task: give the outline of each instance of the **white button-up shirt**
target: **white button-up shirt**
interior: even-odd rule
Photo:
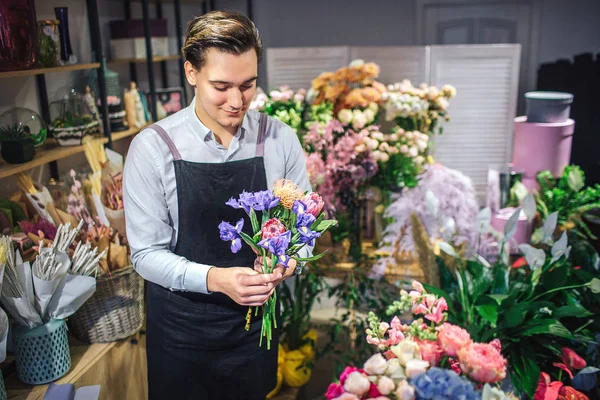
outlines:
[[[163,139],[153,129],[145,129],[135,137],[131,144],[125,165],[123,186],[127,236],[131,251],[131,256],[134,267],[143,278],[173,290],[207,293],[207,273],[212,266],[193,262],[173,253],[176,244],[179,221],[176,184],[173,157]],[[168,134],[181,154],[182,160],[209,163],[222,163],[255,157],[256,145],[259,129],[259,113],[249,110],[228,149],[217,143],[214,134],[196,117],[194,100],[191,105],[158,123]],[[305,163],[305,155],[298,138],[289,126],[273,118],[268,118],[264,148],[264,162],[267,181],[270,190],[277,179],[284,178],[294,181],[304,190],[311,190]],[[311,250],[305,247],[302,256],[307,256]],[[215,226],[215,236],[219,232]]]

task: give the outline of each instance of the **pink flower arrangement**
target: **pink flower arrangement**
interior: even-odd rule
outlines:
[[[461,370],[474,380],[481,383],[494,383],[498,382],[506,377],[506,361],[498,350],[492,344],[478,343],[472,343],[457,350]]]
[[[468,332],[460,327],[447,323],[445,323],[438,328],[438,343],[445,354],[452,357],[456,357],[458,354],[458,350],[471,344],[472,341]]]

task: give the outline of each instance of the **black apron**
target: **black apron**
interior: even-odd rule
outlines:
[[[248,307],[240,306],[227,296],[219,293],[205,294],[169,290],[148,281],[147,290],[147,354],[149,400],[222,399],[263,399],[276,385],[279,330],[274,330],[271,351],[259,346],[261,326],[261,311],[252,320],[250,331],[245,331],[245,321]],[[245,220],[244,231],[252,236],[251,223],[243,209],[235,209],[224,204],[231,197],[237,198],[242,191],[254,192],[268,189],[263,158],[267,116],[261,113],[256,153],[254,158],[223,163],[199,163],[182,160],[179,152],[166,132],[158,125],[151,126],[167,144],[173,156],[178,200],[179,226],[177,241],[174,253],[194,262],[221,267],[253,267],[256,255],[245,243],[236,255],[230,251],[230,242],[220,240],[218,225],[222,220],[233,224],[241,218]]]

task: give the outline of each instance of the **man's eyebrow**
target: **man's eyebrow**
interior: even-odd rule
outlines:
[[[232,82],[217,80],[210,80],[208,81],[212,84],[220,84],[229,85],[233,84]],[[242,83],[249,83],[253,81],[257,80],[257,76],[256,76],[249,79]]]

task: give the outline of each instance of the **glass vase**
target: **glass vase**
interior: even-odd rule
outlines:
[[[55,12],[56,18],[59,22],[60,45],[60,49],[61,59],[63,64],[73,64],[77,62],[77,58],[73,53],[70,40],[69,26],[68,13],[68,7],[55,7]]]
[[[2,0],[0,3],[0,71],[8,71],[30,69],[36,65],[38,56],[38,39],[36,17],[34,0]]]

